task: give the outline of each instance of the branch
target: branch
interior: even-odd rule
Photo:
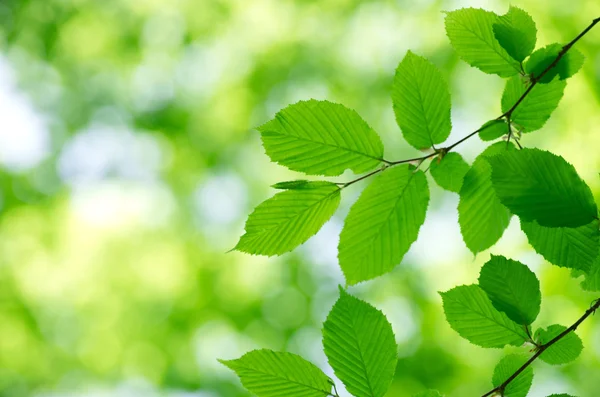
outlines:
[[[499,392],[502,394],[506,387],[519,375],[537,359],[545,351],[553,345],[558,342],[570,333],[575,331],[579,326],[583,322],[599,308],[600,308],[600,298],[594,302],[594,303],[574,324],[550,341],[543,345],[541,345],[535,354],[506,380],[502,384],[481,396],[482,397],[488,397],[493,395],[494,393]]]
[[[527,89],[509,110],[497,117],[496,120],[500,120],[506,118],[510,127],[510,119],[513,113],[522,102],[539,82],[541,78],[549,72],[552,68],[556,66],[574,44],[589,32],[596,24],[600,23],[600,17],[598,17],[574,39],[562,47],[556,58],[537,76],[531,77],[531,84]],[[476,135],[484,128],[480,128],[472,132],[446,148],[435,150],[435,152],[421,157],[410,159],[395,161],[382,160],[386,165],[370,173],[348,182],[339,184],[344,188],[381,172],[390,167],[411,162],[419,162],[419,166],[424,161],[441,153],[445,154],[464,142]],[[511,137],[509,136],[508,142]]]

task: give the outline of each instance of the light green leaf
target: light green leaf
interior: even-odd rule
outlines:
[[[535,48],[537,31],[535,23],[529,14],[519,8],[511,6],[507,14],[501,16],[493,26],[494,35],[500,44],[512,58],[520,62],[530,55]]]
[[[344,384],[349,392],[358,397],[381,397],[385,395],[394,376],[397,362],[397,347],[391,325],[381,311],[366,303],[352,296],[340,288],[340,297],[331,310],[323,326],[323,339],[324,351],[335,374]]]
[[[444,189],[458,193],[462,186],[464,177],[470,168],[468,164],[461,155],[455,152],[449,152],[444,155],[442,159],[436,158],[431,163],[430,171],[431,175],[437,184]]]
[[[528,338],[525,329],[511,320],[508,316],[495,308],[487,295],[478,285],[466,285],[456,287],[446,292],[441,293],[445,315],[450,326],[464,338],[476,345],[488,348],[501,348],[507,345],[521,346]]]
[[[570,332],[560,340],[552,345],[543,352],[539,358],[548,364],[555,365],[566,364],[578,358],[583,349],[582,341],[576,333]],[[538,344],[542,345],[546,344],[565,331],[567,327],[556,324],[550,326],[546,329],[538,329],[535,333],[535,338]]]
[[[493,382],[494,387],[498,387],[510,377],[527,361],[528,357],[520,354],[512,354],[503,358],[497,365],[494,371],[492,382]],[[532,385],[534,375],[532,367],[529,366],[507,385],[502,395],[504,397],[525,397],[528,393]]]
[[[259,127],[264,147],[271,160],[291,169],[313,175],[338,176],[348,169],[356,173],[366,172],[376,167],[383,159],[383,145],[377,133],[359,116],[357,112],[342,105],[324,101],[310,100],[296,103],[278,112],[274,119]]]
[[[558,64],[548,71],[540,80],[541,83],[549,83],[558,75],[560,80],[564,80],[576,74],[583,65],[585,58],[581,52],[574,48],[570,48],[568,52],[559,60]],[[536,78],[540,76],[555,60],[561,51],[563,46],[557,43],[554,43],[535,51],[528,60],[525,66],[526,72]]]
[[[433,390],[429,390],[417,394],[412,397],[444,397],[437,391]]]
[[[600,253],[600,234],[598,221],[594,220],[589,224],[575,228],[561,227],[546,227],[540,226],[536,221],[530,222],[521,221],[521,227],[533,248],[549,262],[557,266],[588,271]]]
[[[315,365],[294,354],[263,349],[252,351],[235,360],[218,360],[236,372],[245,388],[259,397],[278,397],[282,396],[297,397],[322,397],[329,396],[332,388],[332,381]]]
[[[400,262],[412,244],[417,238],[420,227],[424,222],[429,201],[429,192],[426,177],[422,171],[416,171],[410,165],[401,165],[386,170],[372,181],[350,210],[341,233],[338,254],[340,265],[347,281],[350,285],[376,277],[389,271]]]
[[[504,135],[508,134],[509,130],[508,131],[508,126],[505,120],[501,119],[502,120],[493,120],[489,121],[482,126],[479,134],[480,138],[484,141],[489,141],[494,140]]]
[[[446,140],[451,130],[451,120],[450,116],[451,106],[448,84],[436,66],[424,58],[409,51],[397,68],[392,88],[392,100],[396,119],[407,142],[417,149],[429,148]]]
[[[464,61],[488,74],[496,74],[502,77],[510,77],[520,72],[520,64],[514,60],[498,42],[494,36],[493,25],[498,22],[498,16],[492,12],[471,8],[464,8],[447,13],[445,20],[446,32],[455,50]]]
[[[591,190],[578,175],[574,167],[562,158],[550,152],[537,149],[525,149],[494,156],[488,159],[492,167],[492,184],[501,202],[515,214],[525,221],[537,221],[539,225],[549,227],[579,227],[590,223],[597,218],[597,208]]]
[[[537,84],[529,93],[512,113],[511,118],[512,122],[521,127],[522,132],[531,132],[542,128],[558,105],[563,96],[566,85],[566,81],[555,80],[548,84]],[[523,81],[520,76],[515,76],[507,81],[506,86],[501,99],[502,111],[507,112],[519,99],[524,94],[528,88],[530,83]]]
[[[533,323],[539,313],[541,304],[541,294],[539,281],[534,273],[525,265],[517,261],[511,260],[504,257],[492,255],[491,259],[482,267],[479,279],[479,285],[487,294],[495,308],[502,312],[506,313],[509,318],[519,324],[526,325]]]
[[[477,157],[471,168],[466,174],[459,194],[460,198],[458,209],[461,232],[467,247],[475,254],[489,248],[498,241],[509,224],[512,214],[504,207],[496,196],[491,183],[491,168],[487,161],[488,157],[507,151],[513,151],[517,149],[511,143],[507,146],[506,142],[497,142],[489,147]]]
[[[331,217],[339,205],[340,199],[340,189],[337,185],[327,182],[306,182],[301,189],[287,190],[279,193],[257,206],[247,220],[245,228],[246,232],[242,237],[234,249],[246,253],[270,256],[284,254],[305,242],[321,228]]]

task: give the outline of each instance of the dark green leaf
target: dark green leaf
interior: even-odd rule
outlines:
[[[513,112],[511,116],[511,121],[521,127],[522,132],[531,132],[542,128],[558,105],[563,96],[566,85],[565,81],[556,80],[548,84],[537,84],[528,94]],[[530,83],[524,82],[520,76],[515,76],[507,81],[501,102],[503,112],[509,111],[512,107],[527,90]]]
[[[270,256],[282,254],[291,250],[306,241],[320,229],[331,217],[339,205],[340,199],[340,189],[337,185],[327,182],[307,182],[301,189],[287,190],[279,193],[257,206],[246,222],[245,232],[234,249],[246,253]]]
[[[476,345],[489,348],[500,348],[508,345],[521,346],[528,338],[523,327],[515,323],[505,314],[495,308],[485,292],[478,285],[469,285],[456,287],[446,292],[441,293],[445,315],[450,326],[464,338]]]
[[[296,397],[325,397],[331,394],[332,382],[318,367],[299,356],[291,353],[277,352],[263,349],[252,351],[235,360],[218,360],[236,372],[245,388],[259,397],[279,397],[283,396]]]
[[[381,397],[385,395],[391,383],[395,372],[397,361],[397,348],[394,335],[390,324],[382,313],[370,305],[340,290],[340,297],[329,314],[323,326],[323,339],[324,351],[335,374],[344,384],[349,392],[358,397]]]
[[[336,176],[349,169],[356,173],[366,172],[376,167],[381,162],[383,155],[383,145],[378,135],[355,111],[338,104],[325,101],[310,100],[299,102],[280,111],[274,119],[259,127],[264,147],[271,160],[296,171],[314,175]]]
[[[450,96],[448,85],[441,73],[433,64],[426,59],[408,51],[405,57],[397,68],[392,89],[392,99],[397,121],[407,142],[418,149],[429,148],[436,144],[441,143],[449,136],[451,129],[450,113],[451,109]]]
[[[454,48],[460,57],[472,66],[476,67],[486,73],[498,75],[502,77],[510,77],[520,72],[520,64],[514,60],[498,42],[494,36],[493,25],[498,22],[498,16],[492,12],[471,8],[464,8],[447,13],[445,20],[446,32]]]
[[[511,6],[507,14],[501,16],[493,26],[494,35],[500,44],[512,58],[520,62],[530,55],[535,48],[537,31],[535,23],[529,14],[519,8]]]
[[[405,165],[388,169],[374,179],[350,210],[340,236],[339,247],[339,262],[348,283],[352,285],[381,275],[389,271],[400,262],[412,244],[417,238],[420,227],[424,222],[429,201],[429,192],[425,174],[421,171],[415,171],[413,167]]]
[[[512,354],[503,358],[497,365],[494,371],[492,383],[493,382],[494,387],[498,387],[517,371],[527,360],[527,356],[519,354]],[[533,380],[533,370],[531,366],[529,366],[512,381],[507,386],[502,395],[504,397],[525,397],[528,393],[531,387]]]
[[[560,80],[564,80],[576,74],[583,65],[585,58],[576,48],[570,48],[554,67],[544,74],[540,81],[542,83],[549,83],[558,75]],[[535,51],[528,60],[525,66],[526,72],[536,78],[540,76],[555,60],[563,49],[562,45],[555,43]]]
[[[501,256],[494,256],[482,267],[479,279],[479,285],[487,294],[496,309],[507,314],[510,319],[521,325],[530,325],[536,318],[539,313],[541,304],[541,295],[539,281],[534,273],[525,265],[517,261],[511,260]]]
[[[430,173],[437,184],[444,189],[458,193],[461,188],[465,174],[469,171],[470,168],[468,164],[461,155],[455,152],[451,152],[444,155],[442,159],[436,158],[431,162]]]
[[[481,128],[479,134],[480,138],[484,141],[489,141],[494,140],[504,135],[508,134],[509,130],[508,131],[508,126],[505,120],[501,119],[502,120],[492,120],[484,124]]]
[[[554,365],[565,364],[575,360],[580,354],[583,349],[583,345],[581,339],[574,332],[570,332],[557,342],[552,345],[540,355],[540,359],[546,362],[546,363]],[[550,326],[546,329],[538,329],[535,334],[535,338],[538,344],[542,345],[546,344],[565,331],[567,327],[555,324]]]
[[[549,152],[537,149],[524,149],[518,151],[514,151],[491,157],[488,160],[492,167],[492,183],[495,191],[501,202],[515,214],[525,221],[537,221],[539,225],[549,227],[579,227],[590,223],[597,218],[597,210],[591,190],[578,175],[574,167],[561,157]]]
[[[491,168],[487,161],[489,157],[497,154],[516,150],[512,143],[507,146],[506,142],[497,142],[489,147],[477,157],[471,168],[465,176],[460,192],[460,199],[458,207],[459,222],[463,238],[468,248],[475,254],[489,248],[499,240],[510,221],[512,215],[502,204],[496,195],[491,182]]]

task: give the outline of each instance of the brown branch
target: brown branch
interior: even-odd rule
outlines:
[[[494,393],[499,392],[502,394],[506,387],[528,367],[541,355],[549,348],[553,345],[558,342],[570,333],[575,331],[579,326],[582,323],[600,307],[600,298],[594,302],[594,303],[576,322],[567,329],[545,344],[541,345],[533,356],[526,362],[505,381],[497,387],[482,395],[481,397],[488,397],[493,395]]]

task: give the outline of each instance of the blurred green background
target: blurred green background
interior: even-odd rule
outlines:
[[[453,87],[453,141],[498,115],[502,79],[482,73],[458,60],[445,36],[442,11],[475,5],[504,14],[509,1],[323,0],[0,0],[0,396],[166,396],[227,397],[248,396],[233,373],[215,360],[234,358],[259,347],[298,352],[331,373],[320,346],[320,326],[336,297],[343,278],[336,259],[337,242],[344,215],[361,190],[358,184],[345,192],[341,209],[316,237],[292,253],[273,259],[226,252],[235,245],[250,209],[274,193],[268,185],[299,176],[268,161],[254,127],[268,120],[281,108],[303,98],[329,99],[356,109],[382,136],[390,161],[418,154],[403,142],[391,108],[390,89],[395,67],[409,48],[429,58],[441,68]],[[450,396],[478,396],[491,388],[491,371],[503,352],[475,347],[459,337],[444,321],[438,291],[474,282],[489,251],[474,258],[463,245],[457,222],[457,196],[433,187],[428,218],[415,245],[395,272],[349,290],[383,310],[393,324],[401,358],[389,397],[406,397],[425,388],[436,388]],[[600,198],[600,28],[595,29],[577,46],[588,58],[582,71],[571,80],[561,106],[544,129],[524,138],[522,144],[553,150],[574,164]],[[515,218],[502,240],[490,251],[524,261],[541,277],[544,299],[538,325],[571,324],[596,296],[582,291],[566,270],[552,267],[531,250]],[[575,364],[556,368],[538,362],[531,397],[543,397],[557,391],[586,397],[599,395],[600,321],[593,317],[578,331],[587,348]],[[511,3],[528,11],[538,23],[538,45],[568,41],[600,14],[600,2],[579,0],[521,1]],[[485,144],[472,140],[458,150],[471,162]]]

